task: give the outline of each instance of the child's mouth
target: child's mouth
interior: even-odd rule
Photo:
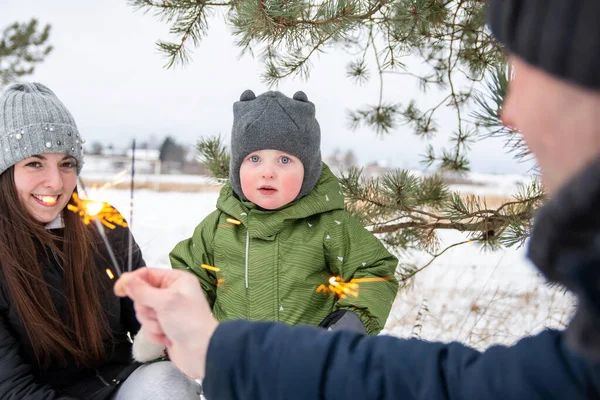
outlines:
[[[273,194],[278,190],[274,188],[269,186],[263,186],[258,189],[261,194],[266,195],[271,195]]]

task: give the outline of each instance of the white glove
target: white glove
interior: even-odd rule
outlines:
[[[165,355],[165,346],[151,342],[143,335],[143,327],[137,334],[134,338],[132,348],[132,355],[135,361],[141,362],[143,363],[153,361],[162,357]]]

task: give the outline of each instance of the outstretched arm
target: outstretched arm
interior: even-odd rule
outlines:
[[[167,344],[172,361],[191,378],[202,378],[208,399],[302,399],[345,400],[350,398],[367,399],[445,400],[496,399],[585,399],[600,398],[600,361],[593,362],[574,353],[565,342],[564,333],[549,330],[525,339],[510,347],[495,346],[482,353],[458,343],[443,344],[384,336],[371,337],[347,331],[329,332],[316,327],[290,326],[273,323],[253,323],[245,321],[231,321],[218,324],[212,315],[197,280],[189,274],[179,271],[142,269],[130,274],[124,274],[114,288],[119,296],[129,296],[134,300],[138,318],[154,342]]]
[[[563,334],[555,331],[546,331],[536,336],[524,339],[512,347],[494,346],[483,354],[458,343],[443,344],[426,342],[414,339],[405,340],[387,336],[372,337],[341,331],[333,333],[310,327],[290,327],[277,324],[237,321],[221,323],[210,340],[206,365],[206,376],[203,382],[206,394],[210,399],[323,399],[327,400],[368,399],[438,400],[505,399],[591,399],[600,394],[600,365],[588,363],[574,354],[565,346]]]

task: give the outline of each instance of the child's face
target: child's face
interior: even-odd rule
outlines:
[[[296,157],[288,153],[276,150],[259,150],[246,156],[240,167],[240,180],[243,193],[248,200],[261,207],[270,210],[279,208],[293,201],[299,193],[303,182],[304,174],[304,168],[302,162]]]

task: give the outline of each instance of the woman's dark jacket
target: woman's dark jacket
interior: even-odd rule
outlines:
[[[125,379],[139,365],[131,360],[131,344],[127,335],[128,331],[133,336],[139,329],[139,324],[136,320],[132,302],[128,299],[122,299],[115,296],[112,290],[116,277],[112,281],[105,270],[108,268],[115,273],[106,247],[91,224],[89,229],[94,229],[97,246],[94,258],[98,271],[100,300],[113,334],[112,340],[105,341],[108,358],[104,364],[96,368],[77,368],[73,362],[65,367],[55,364],[44,370],[37,367],[32,346],[16,310],[16,306],[12,304],[4,276],[0,267],[0,399],[91,399],[98,400],[111,398],[119,382]],[[44,276],[59,315],[63,315],[65,307],[65,298],[61,295],[63,286],[63,270],[58,260],[51,251],[46,252],[40,251],[40,259],[45,263]],[[127,269],[129,230],[118,226],[113,230],[106,229],[107,235],[120,265],[121,269]],[[135,269],[145,264],[138,246],[134,241],[133,248],[132,267]],[[60,229],[53,231],[61,235]]]

